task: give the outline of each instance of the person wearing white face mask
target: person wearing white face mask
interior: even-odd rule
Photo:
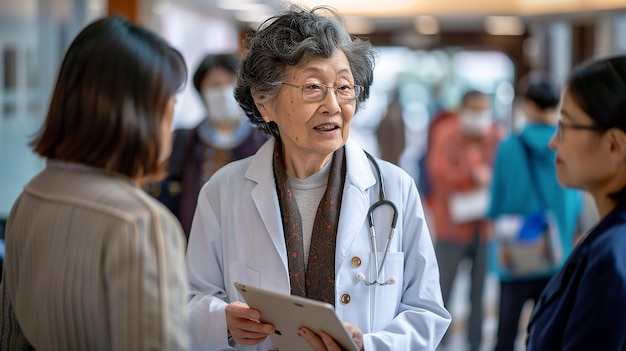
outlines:
[[[207,117],[208,121],[216,129],[220,131],[239,127],[243,114],[234,97],[234,88],[231,84],[203,89],[202,94],[203,98],[208,110]]]
[[[470,291],[471,306],[467,325],[470,350],[479,350],[482,340],[482,299],[487,260],[486,247],[489,229],[486,214],[493,159],[496,147],[504,131],[492,122],[488,96],[478,91],[469,91],[464,95],[458,112],[438,123],[431,133],[427,161],[427,170],[431,185],[429,200],[436,236],[436,251],[440,267],[441,285],[445,306],[449,309],[450,297],[458,266],[466,258],[472,261]]]
[[[250,123],[234,98],[233,92],[239,58],[233,54],[206,55],[194,73],[193,84],[206,109],[206,116],[198,125],[191,129],[179,129],[174,132],[172,154],[168,163],[167,177],[159,184],[151,186],[148,191],[167,206],[177,217],[181,223],[184,233],[188,237],[199,191],[202,185],[220,168],[228,163],[254,154],[267,138]]]
[[[481,137],[487,132],[492,123],[492,116],[490,110],[473,110],[468,108],[464,108],[459,114],[459,121],[461,126],[461,130],[468,135],[471,136]]]

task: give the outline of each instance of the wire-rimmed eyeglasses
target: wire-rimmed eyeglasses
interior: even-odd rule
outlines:
[[[297,85],[284,82],[281,84],[296,88],[301,89],[303,100],[311,102],[318,102],[323,100],[326,96],[329,89],[334,91],[338,101],[342,103],[349,103],[357,100],[363,89],[363,87],[358,85],[348,84],[332,87],[319,83],[314,83],[302,85]]]
[[[560,143],[563,139],[564,130],[567,129],[587,130],[594,131],[603,131],[606,129],[596,125],[586,125],[570,124],[566,124],[561,120],[559,120],[557,124],[557,138]]]

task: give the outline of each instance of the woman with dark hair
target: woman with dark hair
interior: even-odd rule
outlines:
[[[500,282],[499,308],[496,351],[513,351],[520,324],[520,317],[524,304],[530,300],[535,302],[550,279],[562,266],[566,258],[572,250],[578,230],[577,224],[582,208],[582,197],[578,190],[563,188],[558,182],[556,174],[555,151],[550,149],[549,142],[556,131],[558,118],[559,90],[548,81],[533,75],[527,82],[522,94],[522,107],[527,120],[524,128],[518,133],[513,134],[499,145],[494,164],[491,188],[491,198],[488,215],[495,223],[496,240],[490,248],[497,262],[494,266]],[[540,260],[529,262],[523,269],[513,263],[505,253],[504,246],[509,243],[508,236],[504,235],[501,224],[506,224],[511,215],[528,215],[537,211],[549,211],[556,224],[559,234],[555,239],[562,252],[559,258],[547,264],[540,264]]]
[[[26,185],[13,207],[6,228],[6,257],[2,287],[2,313],[0,343],[3,349],[24,349],[29,345],[38,350],[182,350],[188,348],[186,301],[186,276],[184,262],[184,240],[179,223],[166,208],[144,192],[137,183],[157,172],[157,165],[168,157],[176,93],[186,84],[187,70],[182,56],[157,35],[120,17],[110,17],[93,22],[78,34],[65,55],[42,129],[32,143],[35,152],[47,159],[46,167]]]
[[[272,137],[254,156],[231,163],[214,174],[201,190],[189,240],[187,258],[191,292],[189,305],[193,348],[200,350],[221,350],[239,346],[238,350],[269,350],[275,348],[268,336],[274,333],[273,325],[261,322],[260,313],[247,305],[233,284],[238,282],[286,294],[297,295],[330,303],[360,350],[435,350],[450,322],[450,315],[443,306],[436,258],[417,189],[411,176],[393,164],[369,157],[349,136],[350,121],[368,97],[373,78],[374,52],[369,43],[351,37],[332,11],[322,8],[307,10],[295,7],[265,22],[258,31],[249,34],[235,89],[235,96],[250,120]],[[302,326],[298,333],[313,350],[339,350],[338,346],[330,336]],[[392,204],[377,207],[382,196]],[[370,221],[379,236],[371,236]],[[367,215],[373,205],[372,217]]]
[[[206,109],[206,116],[195,128],[175,130],[173,138],[173,148],[168,164],[167,178],[159,184],[148,184],[147,190],[167,206],[181,222],[185,236],[188,236],[200,188],[217,170],[228,163],[254,154],[268,138],[261,133],[248,121],[234,97],[233,93],[239,59],[235,54],[211,54],[204,57],[198,66],[193,77],[193,84]]]
[[[558,122],[557,132],[550,142],[550,146],[556,151],[557,180],[565,187],[583,189],[591,194],[601,219],[592,229],[583,236],[561,269],[550,281],[543,291],[534,309],[528,328],[527,350],[626,350],[626,252],[626,56],[617,56],[587,63],[575,69],[566,84],[561,101],[561,118]]]

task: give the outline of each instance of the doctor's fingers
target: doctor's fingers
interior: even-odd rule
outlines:
[[[227,322],[231,319],[244,318],[258,321],[261,316],[260,312],[256,310],[251,308],[246,304],[242,302],[237,301],[230,303],[226,306],[225,311]]]
[[[298,331],[298,335],[305,340],[312,350],[317,351],[342,351],[340,347],[336,343],[332,337],[327,334],[323,332],[318,335],[314,333],[314,332],[307,328],[299,328]]]
[[[274,326],[270,324],[266,323],[262,323],[257,321],[254,321],[247,319],[240,318],[233,321],[227,323],[228,328],[231,333],[232,337],[255,338],[265,337],[274,333]]]
[[[250,308],[247,304],[239,302],[233,302],[226,306],[225,311],[227,327],[235,341],[240,344],[251,345],[257,344],[261,342],[269,335],[275,332],[273,325],[259,322],[260,312]]]
[[[244,319],[240,319],[240,322],[228,326],[231,335],[234,339],[236,343],[244,345],[255,345],[264,341],[268,336],[274,332],[274,327],[270,324],[261,323]]]
[[[354,341],[359,349],[359,350],[363,350],[363,334],[361,330],[357,327],[348,322],[343,322],[343,326]]]

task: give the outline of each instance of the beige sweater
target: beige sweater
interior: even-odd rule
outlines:
[[[79,165],[49,162],[48,167],[28,183],[14,205],[7,224],[5,269],[0,295],[3,299],[0,339],[0,349],[13,349],[19,341],[20,329],[28,342],[38,350],[185,350],[189,345],[186,306],[187,284],[184,260],[184,238],[179,224],[173,215],[124,176]]]

